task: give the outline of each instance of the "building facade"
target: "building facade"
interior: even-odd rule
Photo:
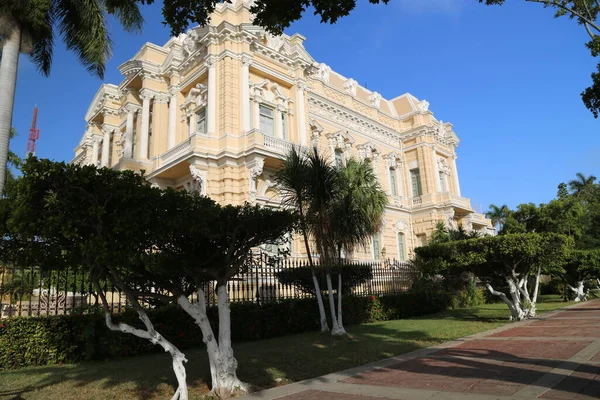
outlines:
[[[158,186],[198,191],[220,203],[239,204],[247,202],[276,207],[280,202],[273,177],[283,157],[294,145],[308,147],[317,146],[338,165],[350,157],[371,159],[383,189],[388,193],[389,203],[381,232],[373,238],[371,245],[357,250],[354,256],[359,259],[410,258],[415,247],[425,244],[438,221],[493,235],[492,222],[473,210],[468,198],[462,197],[456,164],[456,148],[459,142],[451,124],[436,120],[427,103],[407,93],[390,100],[333,71],[328,65],[316,62],[304,48],[304,37],[298,34],[274,36],[251,24],[250,0],[237,0],[218,5],[208,26],[198,27],[170,40],[163,46],[146,43],[133,58],[118,67],[124,78],[119,85],[103,84],[86,113],[87,129],[75,151],[74,163],[91,164],[119,169],[144,170],[149,181]],[[300,241],[293,241],[291,255],[302,256],[303,247]]]

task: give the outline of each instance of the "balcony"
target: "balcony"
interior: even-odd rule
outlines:
[[[295,145],[291,142],[286,140],[273,137],[265,135],[263,135],[263,143],[264,147],[274,152],[279,153],[283,155],[289,153],[292,148]]]
[[[455,208],[459,215],[471,213],[473,212],[469,199],[449,192],[442,192],[444,193],[426,194],[412,198],[412,207],[425,207],[435,205],[440,205],[451,206]]]

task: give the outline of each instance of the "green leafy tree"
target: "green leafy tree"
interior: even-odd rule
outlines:
[[[426,276],[442,275],[447,279],[467,271],[487,282],[486,286],[492,295],[497,296],[509,306],[512,321],[535,317],[540,274],[545,273],[555,273],[562,270],[562,264],[573,243],[572,239],[556,234],[544,234],[526,233],[524,234],[511,234],[430,245],[416,249],[417,264]],[[495,289],[492,285],[507,285],[507,292]]]
[[[358,0],[346,0],[342,1],[330,0],[255,0],[249,10],[256,15],[253,23],[264,28],[274,34],[279,34],[292,23],[300,19],[308,9],[313,9],[314,15],[321,16],[321,22],[334,24],[341,17],[347,16],[356,6]],[[190,0],[183,2],[179,0],[164,0],[162,9],[165,22],[171,29],[171,33],[175,36],[183,32],[191,24],[197,23],[205,26],[209,21],[210,15],[215,9],[216,5],[225,2],[231,3],[233,0]],[[386,4],[391,0],[368,0],[372,4]],[[152,4],[156,0],[137,0],[144,4]]]
[[[106,16],[110,14],[117,18],[125,29],[131,31],[140,30],[143,20],[136,0],[0,0],[0,28],[1,46],[0,75],[0,193],[3,193],[8,155],[19,57],[20,52],[29,54],[33,62],[44,75],[49,75],[53,58],[54,40],[57,33],[62,37],[67,49],[73,51],[85,68],[103,78],[105,64],[111,53],[111,41],[107,25]]]
[[[4,262],[16,265],[34,265],[46,270],[62,271],[66,268],[85,268],[104,309],[106,324],[109,329],[133,335],[159,345],[172,356],[174,369],[179,385],[173,399],[187,400],[186,374],[184,364],[185,356],[156,330],[141,303],[142,297],[125,284],[123,271],[141,270],[140,265],[145,265],[149,254],[165,239],[163,228],[159,223],[175,204],[169,203],[175,195],[151,187],[142,175],[129,171],[121,172],[106,168],[98,169],[93,166],[68,165],[30,157],[23,168],[23,176],[19,179],[15,192],[0,201],[0,220],[3,231],[0,255]],[[100,283],[107,280],[125,294],[130,304],[137,313],[142,323],[142,327],[113,322],[105,293]],[[135,287],[144,287],[148,277],[140,277]]]
[[[161,215],[159,223],[163,228],[164,237],[148,256],[147,262],[139,264],[137,268],[124,270],[122,274],[131,291],[135,291],[141,279],[149,279],[143,286],[161,288],[162,292],[157,291],[150,294],[146,291],[141,294],[176,302],[192,317],[201,330],[209,359],[213,392],[220,397],[225,397],[248,390],[248,386],[237,378],[237,364],[231,344],[231,330],[230,303],[227,283],[234,276],[247,267],[248,253],[254,248],[264,243],[281,244],[292,231],[298,217],[289,211],[264,208],[247,204],[240,206],[220,206],[207,198],[195,195],[182,196],[172,191],[162,195],[174,198],[168,201],[169,211]],[[218,335],[213,330],[207,318],[205,284],[213,281],[216,285],[218,316]],[[194,292],[199,300],[192,303],[189,298]]]
[[[587,300],[589,290],[585,290],[585,282],[591,280],[596,280],[600,278],[600,249],[594,250],[575,250],[570,252],[562,266],[564,271],[560,274],[564,280],[567,286],[575,295],[575,302]]]

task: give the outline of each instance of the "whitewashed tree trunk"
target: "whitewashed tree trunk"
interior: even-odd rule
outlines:
[[[504,293],[494,290],[490,284],[487,284],[486,286],[492,295],[498,296],[501,300],[507,304],[510,310],[511,314],[511,320],[518,320],[522,319],[522,312]]]
[[[320,317],[321,332],[329,332],[329,326],[328,326],[326,314],[323,301],[322,294],[318,280],[315,271],[311,267],[311,271],[317,299]]]
[[[236,374],[237,362],[233,356],[230,337],[231,329],[229,311],[229,302],[226,287],[220,285],[218,289],[219,327],[219,339],[222,343],[218,342],[214,334],[206,313],[206,308],[205,295],[202,289],[197,290],[198,298],[198,302],[193,304],[189,300],[186,296],[180,296],[177,301],[183,309],[193,318],[195,322],[201,329],[204,343],[206,344],[211,374],[211,381],[212,392],[221,397],[227,397],[235,393],[246,393],[249,386],[238,379]],[[225,309],[222,305],[226,305]]]
[[[343,314],[342,309],[342,276],[341,271],[338,275],[338,292],[337,290],[338,296],[338,316],[337,314],[338,320],[338,325],[345,333],[345,330],[343,326],[343,322],[342,315]]]
[[[576,297],[574,301],[577,302],[587,301],[587,294],[584,290],[584,281],[579,281],[577,282],[577,286],[576,288],[568,284],[569,289],[573,291],[575,293]]]
[[[332,282],[330,273],[328,272],[326,275],[326,279],[328,291],[330,308],[331,315],[332,321],[332,325],[331,334],[335,336],[340,336],[347,334],[343,327],[340,327],[336,315],[335,303],[333,293]]]
[[[188,400],[188,392],[186,380],[186,371],[183,363],[188,361],[182,352],[175,346],[158,333],[154,328],[146,313],[142,311],[138,311],[139,318],[144,323],[146,330],[138,329],[123,323],[113,324],[110,312],[105,312],[105,321],[108,328],[113,331],[118,331],[136,336],[151,341],[154,345],[158,344],[167,352],[172,356],[173,363],[173,367],[178,383],[178,387],[174,395],[171,400]]]
[[[2,40],[2,54],[0,64],[0,196],[3,192],[6,175],[7,162],[9,149],[10,133],[12,122],[16,86],[19,55],[21,47],[21,30],[18,24],[13,24],[10,34],[3,35]],[[6,23],[5,18],[1,22]]]
[[[248,393],[249,385],[239,380],[236,373],[237,367],[237,361],[234,357],[231,341],[231,329],[230,306],[229,296],[226,285],[220,285],[217,287],[219,324],[219,339],[220,361],[218,365],[219,369],[218,375],[220,380],[218,384],[220,389],[218,393],[221,397],[236,393]]]

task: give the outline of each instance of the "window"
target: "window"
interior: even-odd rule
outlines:
[[[261,105],[259,106],[260,118],[260,129],[263,134],[270,136],[274,136],[274,109]]]
[[[444,176],[444,173],[440,171],[439,172],[439,182],[440,192],[446,192]]]
[[[282,138],[287,140],[288,139],[287,114],[288,113],[283,112],[281,113],[282,125],[282,133],[281,131]]]
[[[378,235],[374,235],[372,239],[373,247],[373,255],[375,260],[379,260],[380,258],[380,248],[379,237]]]
[[[206,110],[207,109],[203,108],[196,113],[196,133],[200,133],[205,134],[207,133],[206,128]]]
[[[398,254],[398,260],[401,261],[405,261],[405,251],[404,234],[400,232],[397,234]]]
[[[390,167],[389,170],[390,187],[392,196],[396,196],[397,195],[397,191],[396,174],[396,170],[392,167]]]
[[[341,150],[337,149],[335,151],[335,163],[336,167],[341,168],[343,165],[343,154]]]
[[[422,190],[420,176],[420,172],[418,168],[410,170],[413,197],[418,197],[422,195]]]

